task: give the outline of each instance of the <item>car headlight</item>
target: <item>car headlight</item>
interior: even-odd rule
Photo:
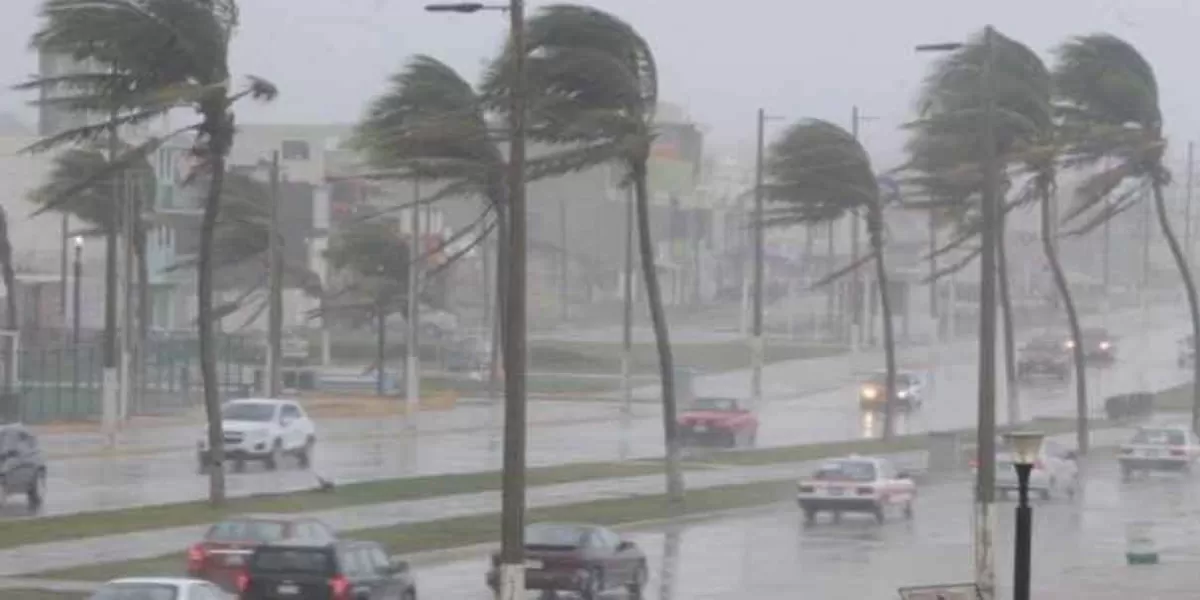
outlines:
[[[897,392],[897,396],[901,398],[906,398],[910,395],[910,391],[905,390]]]
[[[1109,350],[1111,347],[1111,343],[1106,341],[1099,344],[1099,348],[1102,350]]]
[[[861,390],[861,394],[863,398],[870,399],[875,399],[878,395],[878,391],[875,387],[871,386],[864,386]]]
[[[1064,344],[1067,349],[1072,349],[1076,346],[1073,340],[1069,340]]]

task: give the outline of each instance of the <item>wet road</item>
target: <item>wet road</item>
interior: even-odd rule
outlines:
[[[343,421],[326,425],[323,434],[334,428],[355,438],[319,444],[313,473],[290,466],[273,473],[251,464],[246,473],[231,473],[228,487],[233,495],[313,488],[316,474],[342,483],[390,477],[487,470],[499,467],[496,435],[483,430],[412,434],[403,434],[397,423]],[[52,463],[46,515],[199,499],[207,494],[206,480],[197,474],[191,451],[182,450],[139,456],[64,459]],[[806,389],[814,367],[800,361],[791,365],[772,365],[765,378],[772,397],[760,410],[759,446],[778,446],[876,435],[882,423],[858,410],[855,385],[813,394],[786,391]],[[553,410],[589,415],[590,423],[532,426],[529,441],[529,461],[532,466],[662,455],[660,413],[654,405],[636,405],[636,419],[622,424],[616,404],[559,402]],[[1128,319],[1113,325],[1121,358],[1113,368],[1089,369],[1090,395],[1098,412],[1106,395],[1146,388],[1156,389],[1184,381],[1186,374],[1175,366],[1175,344],[1183,329],[1183,321],[1156,329]],[[925,357],[921,364],[942,364],[933,373],[934,382],[924,409],[898,421],[899,432],[965,427],[975,420],[975,368],[963,345],[953,345],[944,357]],[[1073,415],[1073,395],[1070,386],[1041,385],[1022,389],[1022,416]],[[746,389],[746,372],[701,379],[698,393],[736,392]],[[491,421],[486,407],[460,408],[453,417],[481,427]],[[0,516],[21,517],[27,515],[15,499],[0,510]],[[452,416],[433,413],[427,417],[446,420]],[[180,436],[199,434],[185,430]]]
[[[799,597],[818,598],[894,599],[898,587],[971,581],[970,481],[963,479],[922,486],[916,517],[909,523],[897,517],[880,526],[872,518],[847,515],[839,525],[824,520],[807,527],[791,500],[783,497],[778,505],[719,520],[671,525],[624,534],[645,551],[652,573],[647,600],[792,600]],[[1160,476],[1131,483],[1120,483],[1114,461],[1098,459],[1089,466],[1084,494],[1073,501],[1035,502],[1033,597],[1105,600],[1194,598],[1200,577],[1192,562],[1200,557],[1200,505],[1200,477]],[[483,583],[486,555],[436,564],[415,564],[421,595],[483,600],[491,597]],[[1164,564],[1130,568],[1124,564],[1125,533],[1128,522],[1151,520]],[[999,597],[1008,597],[1012,558],[1013,502],[1000,503],[996,545]]]

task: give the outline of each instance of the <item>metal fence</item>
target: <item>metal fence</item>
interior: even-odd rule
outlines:
[[[96,419],[101,415],[103,348],[98,344],[76,346],[20,349],[17,354],[17,378],[6,416],[32,423]],[[165,339],[149,341],[145,344],[140,367],[140,389],[133,395],[129,409],[130,415],[164,414],[178,411],[201,402],[201,387],[198,342],[194,339]],[[253,390],[263,362],[261,346],[257,341],[241,336],[219,336],[216,341],[216,369],[220,391],[224,397],[244,397]]]

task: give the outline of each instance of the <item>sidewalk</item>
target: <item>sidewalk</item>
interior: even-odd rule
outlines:
[[[0,551],[0,577],[10,577],[71,568],[102,562],[118,562],[148,558],[181,551],[201,537],[207,529],[206,525],[154,530],[24,546]],[[423,499],[302,513],[324,521],[338,531],[370,529],[493,513],[500,511],[500,491],[441,496]],[[663,475],[654,475],[585,481],[527,488],[527,508],[559,506],[610,498],[623,498],[664,493]],[[685,472],[687,489],[703,489],[722,486],[774,481],[791,481],[815,467],[821,460],[756,466],[729,466]],[[928,463],[927,451],[914,451],[889,455],[897,465],[905,470],[922,471]],[[1128,437],[1129,429],[1107,429],[1094,432],[1095,446],[1111,445]],[[1073,446],[1073,433],[1051,436],[1068,447]]]

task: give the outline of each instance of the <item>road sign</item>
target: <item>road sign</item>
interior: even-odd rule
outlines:
[[[976,585],[971,583],[963,584],[946,584],[899,588],[901,600],[982,600],[982,595]]]

